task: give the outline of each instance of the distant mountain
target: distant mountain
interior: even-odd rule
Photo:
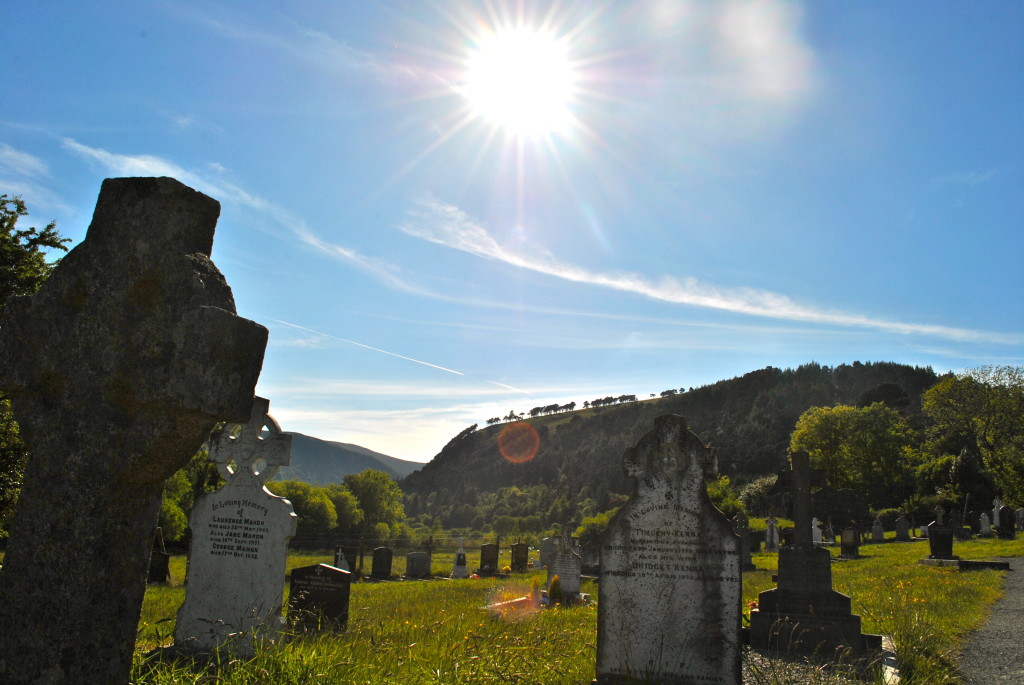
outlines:
[[[540,512],[544,524],[569,520],[589,500],[594,511],[603,511],[630,492],[630,482],[622,470],[622,453],[653,427],[657,415],[682,414],[699,437],[716,447],[721,472],[742,483],[761,475],[775,473],[786,464],[789,438],[798,417],[810,406],[863,405],[882,400],[901,411],[913,426],[921,426],[920,394],[939,379],[932,369],[885,362],[843,364],[832,368],[811,362],[794,369],[765,368],[699,388],[666,390],[661,397],[639,401],[633,396],[600,398],[584,403],[587,408],[524,419],[535,430],[540,444],[534,457],[512,463],[502,458],[498,439],[509,424],[503,423],[476,430],[476,425],[454,437],[435,458],[399,483],[406,496],[406,511],[409,516],[440,517],[445,527],[480,526],[497,515],[526,516]],[[481,508],[486,508],[487,516],[474,520]]]
[[[286,432],[292,436],[291,466],[281,468],[275,480],[298,480],[316,485],[322,485],[341,482],[345,475],[357,473],[369,468],[385,471],[395,479],[406,476],[422,466],[421,463],[408,461],[375,452],[357,445],[323,440],[295,432]]]

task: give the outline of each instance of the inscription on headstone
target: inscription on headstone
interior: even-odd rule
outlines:
[[[717,471],[714,452],[689,430],[684,419],[676,415],[657,418],[655,428],[624,454],[624,468],[634,482],[633,494],[608,525],[602,549],[598,610],[597,683],[619,683],[628,678],[657,683],[735,685],[740,683],[740,611],[741,583],[739,541],[728,519],[710,503],[703,483]]]
[[[492,543],[481,545],[481,559],[479,573],[481,575],[493,575],[497,573],[498,569],[499,550],[497,545]]]
[[[324,564],[317,564],[309,566],[293,568],[291,572],[289,606],[289,616],[294,624],[309,627],[335,627],[344,628],[347,624],[350,596],[351,572]]]
[[[295,532],[297,518],[289,501],[272,494],[263,484],[277,472],[279,466],[289,464],[291,439],[268,413],[269,401],[258,397],[254,399],[252,417],[247,425],[228,424],[210,439],[210,456],[227,482],[219,491],[200,495],[189,516],[192,533],[185,601],[178,611],[175,632],[175,645],[182,648],[204,650],[225,647],[241,659],[252,656],[260,644],[273,641],[283,625],[281,610],[288,542]]]
[[[563,535],[552,556],[548,569],[548,584],[549,590],[555,576],[559,577],[562,592],[566,599],[571,602],[579,595],[581,584],[582,553],[571,537],[568,526],[564,526]]]

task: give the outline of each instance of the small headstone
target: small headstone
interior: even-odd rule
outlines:
[[[812,520],[811,532],[812,530],[812,544],[820,545],[823,544],[823,536],[820,522],[815,516]]]
[[[997,524],[997,534],[1002,539],[1015,539],[1016,535],[1016,519],[1013,510],[1007,506],[1002,506],[999,510],[999,518]]]
[[[385,546],[380,546],[373,550],[371,573],[371,578],[378,580],[385,580],[390,579],[392,572],[393,553],[391,549]]]
[[[529,558],[529,546],[525,543],[516,543],[511,546],[511,566],[512,572],[519,573],[527,572]]]
[[[499,550],[497,545],[492,543],[481,545],[481,560],[478,575],[494,575],[498,572],[499,554]]]
[[[959,558],[953,554],[953,529],[936,522],[934,522],[928,526],[928,536],[930,548],[930,552],[929,559],[951,560],[955,560]]]
[[[210,257],[220,204],[171,178],[105,179],[85,240],[67,254],[36,294],[8,299],[0,324],[0,381],[29,454],[17,508],[10,525],[0,589],[0,682],[118,683],[128,682],[164,481],[189,461],[218,421],[246,419],[268,339],[266,328],[236,316],[232,292]]]
[[[562,592],[568,602],[574,601],[580,594],[582,561],[580,549],[575,545],[571,537],[568,526],[565,526],[548,568],[547,583],[549,590],[553,579],[556,574],[559,578]]]
[[[896,519],[894,524],[895,530],[895,540],[906,542],[910,541],[909,526],[906,516],[901,512]]]
[[[291,439],[268,413],[269,401],[258,397],[254,399],[252,417],[247,425],[228,424],[211,437],[209,455],[227,482],[219,491],[200,495],[190,514],[191,542],[185,600],[178,612],[175,630],[175,646],[195,650],[227,649],[240,658],[250,658],[260,644],[273,641],[283,626],[281,611],[288,541],[295,533],[297,518],[289,501],[272,494],[264,485],[282,465],[289,465]]]
[[[854,559],[859,558],[859,532],[854,528],[844,528],[841,533],[841,555],[843,558]]]
[[[358,549],[353,547],[337,547],[334,557],[334,567],[343,570],[352,571],[356,564],[356,558],[358,553]]]
[[[765,534],[765,551],[770,552],[778,552],[780,544],[780,535],[775,517],[769,517],[766,522],[767,526]]]
[[[550,560],[558,543],[558,538],[552,537],[546,537],[541,540],[539,552],[541,566],[547,566],[550,564]]]
[[[1017,525],[1018,530],[1024,530],[1024,508],[1018,508],[1015,513]]]
[[[884,542],[884,528],[880,519],[876,518],[873,524],[872,529],[872,543],[879,543]]]
[[[422,579],[431,577],[431,555],[425,552],[412,552],[407,555],[406,560],[406,569],[405,578]]]
[[[738,540],[728,519],[709,501],[704,484],[717,471],[714,452],[689,430],[682,416],[665,416],[656,419],[654,428],[623,456],[626,473],[635,481],[632,496],[610,521],[603,541],[599,587],[596,683],[603,685],[630,680],[664,683],[714,683],[718,685],[740,684],[740,618],[741,578]]]
[[[464,546],[464,539],[460,538],[458,549],[456,553],[452,572],[450,577],[454,579],[464,579],[469,577],[469,574]]]
[[[1003,505],[1003,501],[997,496],[993,501],[993,507],[992,511],[991,520],[993,525],[998,525],[999,519],[999,512]]]
[[[941,526],[945,525],[944,521],[945,511],[941,505],[937,505],[934,511],[935,516],[935,520],[934,522]]]
[[[323,564],[292,568],[290,584],[289,617],[293,623],[310,627],[333,627],[344,628],[348,622],[351,576],[349,571]]]
[[[991,537],[991,523],[989,515],[987,512],[983,512],[979,518],[979,537],[985,537],[983,538]]]

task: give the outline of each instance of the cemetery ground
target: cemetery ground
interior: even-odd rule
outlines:
[[[205,671],[180,663],[158,663],[145,656],[155,647],[170,644],[175,613],[184,598],[185,556],[175,556],[171,561],[172,585],[148,588],[140,626],[133,673],[134,683],[490,683],[589,683],[594,676],[597,613],[595,605],[494,616],[483,607],[492,601],[526,595],[545,578],[539,569],[503,578],[353,583],[348,631],[295,635],[248,661],[206,665]],[[1000,597],[1004,572],[992,570],[966,572],[917,564],[929,553],[927,541],[862,545],[860,559],[833,562],[834,589],[851,596],[855,613],[862,615],[864,631],[891,636],[900,662],[902,683],[957,683],[957,656],[969,633],[984,622],[993,603]],[[779,660],[766,660],[744,653],[745,683],[831,683],[840,680],[836,674]],[[985,539],[957,543],[955,553],[962,558],[1024,557],[1024,540]],[[743,575],[743,605],[745,615],[760,591],[770,589],[778,555],[762,552],[752,557],[758,570]],[[330,553],[288,555],[288,569],[330,560]],[[434,554],[434,573],[450,572],[451,554]],[[586,579],[582,588],[600,602],[600,588]],[[394,569],[404,568],[403,560],[396,557]],[[499,565],[509,562],[506,549]],[[470,568],[478,561],[470,552]]]

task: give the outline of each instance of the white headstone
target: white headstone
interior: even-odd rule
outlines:
[[[979,517],[979,521],[980,535],[988,537],[991,533],[991,521],[989,516],[987,512],[983,512]]]
[[[823,543],[823,539],[820,521],[816,518],[812,518],[812,540],[813,544],[819,544],[819,545]]]
[[[771,552],[778,552],[780,543],[779,536],[779,531],[777,525],[777,520],[773,517],[769,517],[766,522],[767,523],[767,527],[765,535],[765,550]]]
[[[993,507],[991,521],[994,524],[998,524],[999,520],[999,511],[1003,505],[1003,501],[997,496],[993,501]]]
[[[470,574],[469,574],[464,546],[464,539],[460,537],[459,546],[456,555],[452,573],[451,573],[450,577],[456,579],[461,579],[468,578]]]
[[[599,589],[596,682],[600,685],[625,682],[690,683],[737,685],[740,681],[740,600],[741,594],[740,541],[728,519],[709,501],[704,482],[716,473],[714,451],[704,445],[679,416],[663,416],[656,419],[655,428],[624,454],[625,470],[635,481],[633,495],[610,521],[603,541]]]
[[[288,540],[294,535],[297,519],[290,502],[269,492],[263,484],[276,473],[279,465],[289,465],[291,436],[283,434],[277,422],[267,414],[270,401],[256,397],[252,417],[248,425],[228,424],[210,439],[210,456],[228,482],[218,492],[203,494],[197,499],[190,516],[192,535],[185,602],[178,611],[175,633],[175,644],[188,649],[208,650],[223,647],[239,658],[249,658],[260,645],[272,642],[283,625],[281,610]],[[265,426],[269,431],[265,437],[261,434]]]

